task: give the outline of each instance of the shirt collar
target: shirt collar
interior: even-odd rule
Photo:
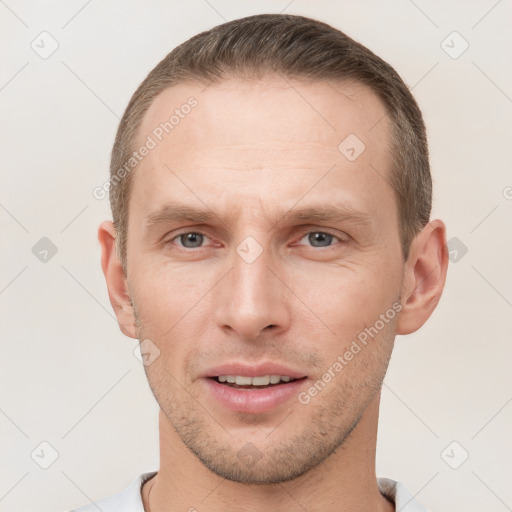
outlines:
[[[102,500],[104,506],[103,510],[107,511],[111,510],[107,505],[113,505],[112,510],[122,510],[125,512],[144,512],[141,491],[143,484],[157,474],[157,471],[149,471],[141,474],[136,477],[125,490],[117,495]],[[402,483],[388,478],[376,478],[380,492],[394,503],[396,512],[430,512],[425,508],[419,504]]]

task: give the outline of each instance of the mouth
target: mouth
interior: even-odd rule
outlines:
[[[221,375],[210,378],[219,383],[235,389],[250,389],[255,390],[260,389],[264,389],[278,386],[299,380],[305,379],[307,377],[296,378],[286,375],[266,375],[250,377],[249,376],[231,375]]]
[[[293,402],[306,384],[308,377],[299,371],[294,370],[287,366],[271,362],[264,362],[252,365],[234,362],[213,368],[204,375],[202,380],[206,385],[207,394],[217,406],[238,413],[267,413],[279,408],[283,404]]]

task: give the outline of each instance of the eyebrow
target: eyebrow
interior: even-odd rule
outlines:
[[[374,225],[374,218],[368,214],[357,210],[347,204],[341,205],[312,205],[300,208],[293,208],[287,211],[282,211],[278,212],[273,227],[282,222],[289,223],[300,221],[318,222],[337,221],[347,221],[353,224],[360,225],[368,227]],[[185,221],[195,223],[208,223],[217,220],[223,221],[222,216],[206,208],[200,209],[176,202],[169,202],[157,210],[147,215],[144,221],[144,229],[149,230],[153,227],[160,224]]]

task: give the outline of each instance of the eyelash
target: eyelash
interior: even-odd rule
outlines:
[[[344,245],[348,243],[348,240],[344,240],[337,234],[329,230],[311,230],[303,233],[299,240],[301,240],[306,236],[312,233],[319,233],[328,235],[332,236],[337,239],[340,243]],[[165,241],[164,240],[164,245],[171,245],[174,240],[178,239],[180,236],[188,234],[195,234],[207,237],[209,236],[204,233],[199,231],[184,231],[175,235],[171,238]],[[192,251],[200,249],[205,247],[201,246],[196,248],[189,248],[177,246],[186,251]],[[328,250],[336,245],[336,244],[325,247],[316,247],[310,246],[311,248],[316,249]]]

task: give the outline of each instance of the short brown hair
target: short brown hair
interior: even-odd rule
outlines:
[[[330,81],[353,82],[367,86],[379,97],[385,107],[392,126],[390,183],[395,192],[398,203],[402,252],[405,260],[408,256],[410,244],[414,236],[429,222],[432,199],[432,184],[425,127],[420,109],[408,88],[394,69],[374,53],[339,30],[323,22],[300,16],[284,14],[260,14],[228,22],[196,35],[174,49],[150,72],[132,96],[119,125],[111,155],[110,202],[117,235],[116,240],[118,255],[126,273],[128,209],[132,180],[129,174],[120,180],[117,173],[131,157],[144,115],[156,97],[167,88],[188,81],[207,83],[228,77],[247,76],[255,78],[278,73],[286,77],[312,82]]]

